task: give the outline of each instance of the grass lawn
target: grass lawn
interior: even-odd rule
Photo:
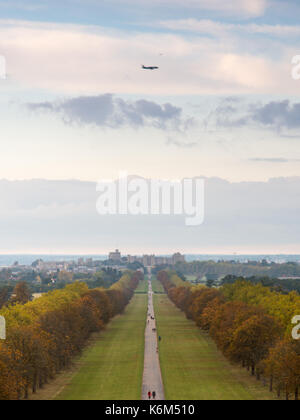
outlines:
[[[79,361],[80,368],[63,390],[59,394],[56,399],[63,400],[140,400],[141,396],[144,356],[144,338],[147,310],[147,295],[140,294],[136,294],[126,309],[125,314],[114,319],[93,345],[86,350]]]
[[[136,294],[143,294],[148,293],[148,279],[147,281],[145,277],[139,284],[135,291]]]
[[[173,305],[166,295],[155,295],[154,299],[158,333],[162,338],[160,345],[160,359],[166,399],[171,400],[262,400],[276,399],[275,395],[271,393],[253,378],[243,369],[230,364],[217,349],[213,341],[205,334],[200,331],[192,321],[187,320],[184,314]]]
[[[152,279],[152,288],[154,293],[165,293],[164,290],[163,286],[162,286],[161,282],[158,281],[156,277],[153,276]]]

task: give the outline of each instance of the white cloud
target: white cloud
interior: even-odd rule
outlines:
[[[219,11],[227,13],[233,15],[243,15],[249,17],[255,17],[262,16],[265,12],[268,6],[268,1],[266,0],[212,0],[195,0],[191,2],[197,4],[199,8],[202,8],[208,10]]]
[[[159,21],[158,26],[168,29],[178,31],[188,31],[203,34],[212,35],[216,37],[223,36],[226,34],[234,32],[242,33],[244,35],[258,34],[265,35],[273,35],[282,38],[300,36],[300,27],[293,25],[283,25],[253,24],[255,23],[247,24],[227,23],[215,21],[207,19],[198,20],[198,19],[191,18],[189,19],[183,19]]]
[[[242,18],[250,18],[263,16],[265,13],[272,0],[151,0],[109,0],[107,3],[113,7],[124,7],[132,5],[136,8],[149,8],[153,9],[155,7],[159,8],[167,6],[171,9],[180,8],[185,8],[207,11],[211,11],[215,13]],[[53,3],[48,0],[42,2],[38,0],[14,0],[6,1],[0,0],[0,8],[9,9],[32,11],[49,8]],[[62,7],[76,7],[84,5],[86,7],[92,8],[97,7],[103,7],[103,0],[61,0]]]
[[[0,21],[0,53],[6,56],[8,71],[11,79],[30,87],[75,94],[123,93],[138,94],[201,94],[210,93],[214,94],[265,93],[295,93],[295,83],[290,76],[290,50],[282,44],[277,57],[257,54],[252,45],[247,53],[246,44],[241,52],[238,38],[230,37],[217,39],[201,38],[187,38],[174,34],[140,33],[129,34],[93,27],[40,23]],[[141,70],[141,64],[157,65],[161,68],[155,72]]]
[[[211,11],[218,12],[232,16],[238,16],[247,18],[251,18],[260,16],[264,15],[265,12],[270,4],[270,0],[152,0],[151,3],[153,5],[157,4],[161,5],[166,4],[170,4],[173,6],[180,6],[194,8]],[[127,0],[128,3],[150,3],[149,0]]]

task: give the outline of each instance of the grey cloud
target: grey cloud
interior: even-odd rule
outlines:
[[[248,160],[253,162],[270,163],[285,163],[296,162],[300,162],[300,159],[296,159],[278,158],[252,158]]]
[[[67,124],[92,125],[99,127],[119,128],[125,126],[129,126],[137,128],[148,126],[160,129],[170,128],[176,130],[186,129],[193,124],[193,119],[189,118],[184,118],[182,109],[169,103],[161,105],[148,100],[127,101],[121,98],[117,98],[110,94],[95,96],[83,96],[65,100],[59,103],[45,102],[27,104],[28,108],[33,111],[47,111],[55,113],[61,116]]]
[[[239,107],[231,103],[222,102],[209,116],[208,120],[213,121],[215,125],[223,127],[236,127],[251,126],[255,125],[280,131],[284,129],[289,130],[300,129],[300,103],[292,103],[288,100],[282,101],[273,101],[263,105],[257,104],[249,104],[246,108],[241,106]]]
[[[49,102],[40,102],[42,103],[32,104],[28,104],[28,108],[34,111],[35,110],[53,111],[55,108],[53,104]]]
[[[168,138],[166,142],[167,145],[175,146],[181,148],[192,148],[197,146],[197,143],[195,142],[185,142],[178,140],[170,138]]]
[[[291,129],[300,128],[300,103],[291,104],[289,100],[287,100],[280,102],[271,102],[263,106],[253,107],[251,118],[255,121],[265,126],[268,126],[278,128],[278,129],[285,128]]]
[[[228,97],[221,98],[224,103],[239,103],[243,102],[244,98],[240,96],[226,96]]]

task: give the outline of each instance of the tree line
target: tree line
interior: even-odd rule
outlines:
[[[121,271],[109,267],[101,270],[93,274],[76,273],[75,276],[72,272],[60,271],[51,276],[49,274],[42,272],[38,274],[34,272],[33,282],[20,280],[21,281],[10,280],[5,284],[0,282],[0,309],[4,306],[13,303],[26,303],[32,299],[32,293],[46,293],[54,290],[66,288],[66,285],[76,281],[80,281],[86,283],[90,289],[100,288],[108,288],[113,284],[119,281],[123,274]],[[56,281],[52,284],[52,280]]]
[[[32,293],[46,293],[53,290],[62,289],[67,285],[75,281],[80,281],[84,282],[92,289],[101,287],[108,288],[122,277],[122,272],[116,269],[109,267],[105,267],[94,273],[74,273],[63,270],[58,270],[54,273],[49,273],[46,271],[37,272],[33,270],[23,271],[20,268],[17,273],[13,273],[12,269],[7,270],[7,269],[0,270],[0,308],[9,301],[12,294],[15,294],[14,288],[21,283],[26,284]],[[132,272],[136,270],[128,270]]]
[[[300,278],[300,264],[293,262],[283,263],[281,264],[273,262],[270,263],[264,260],[260,262],[256,261],[250,261],[246,263],[242,263],[237,261],[204,261],[182,262],[177,263],[175,267],[176,269],[186,275],[190,274],[195,275],[201,278],[205,276],[223,277],[227,275],[231,275],[247,277],[256,276],[263,277],[267,276],[271,278],[285,277],[287,276]]]
[[[80,354],[91,334],[102,330],[109,321],[116,315],[122,313],[132,297],[135,289],[143,276],[140,272],[126,272],[117,283],[113,284],[109,289],[97,289],[89,290],[87,284],[78,282],[69,285],[64,289],[47,293],[37,300],[25,304],[13,303],[1,310],[0,315],[5,317],[7,325],[7,339],[0,343],[0,400],[17,400],[23,398],[27,399],[31,392],[35,393],[52,379],[63,369],[69,367],[73,357]]]
[[[240,277],[232,275],[229,275],[222,279],[221,285],[232,284],[239,280],[244,281],[244,280],[250,282],[254,284],[261,284],[266,287],[268,287],[283,294],[287,294],[292,291],[296,291],[300,294],[300,279],[295,279],[289,278],[281,279],[271,278],[266,276],[264,277],[258,277],[254,276],[245,278],[246,277]]]
[[[227,284],[219,289],[207,288],[203,286],[193,287],[188,287],[178,278],[171,272],[162,271],[157,275],[169,297],[186,315],[188,319],[194,320],[201,329],[208,332],[224,355],[232,362],[239,363],[250,371],[253,376],[265,383],[269,382],[269,390],[276,391],[279,398],[284,391],[287,401],[292,394],[298,401],[300,382],[300,341],[292,339],[291,331],[292,327],[291,321],[293,317],[300,314],[300,296],[296,291],[286,295],[280,294],[260,285],[254,285],[245,281],[238,281],[233,284]]]

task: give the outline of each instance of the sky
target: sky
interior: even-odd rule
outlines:
[[[185,254],[299,254],[300,226],[299,222],[300,202],[299,190],[300,186],[300,178],[275,178],[267,182],[254,182],[232,183],[216,178],[205,178],[205,219],[202,225],[191,227],[185,226],[185,216],[163,215],[135,216],[131,215],[99,216],[95,210],[96,202],[100,195],[92,182],[31,180],[27,181],[0,181],[0,229],[1,233],[0,254],[96,254],[107,255],[108,251],[119,248],[123,255],[131,254],[138,255],[142,253],[169,254],[179,251]]]
[[[267,188],[271,179],[295,179],[300,176],[300,81],[292,77],[292,58],[300,54],[300,3],[296,0],[27,0],[0,0],[0,56],[5,57],[7,78],[0,81],[1,142],[0,179],[12,181],[5,188],[13,190],[13,181],[27,180],[36,194],[34,180],[74,180],[92,182],[107,178],[116,178],[121,171],[149,178],[175,179],[202,176],[208,179],[221,179],[235,186],[259,183]],[[264,242],[264,235],[257,239],[257,248],[264,252],[282,249],[288,252],[300,252],[300,244],[290,243],[283,232],[291,232],[279,225],[277,243],[273,236],[270,243]],[[211,252],[238,249],[247,252],[254,247],[243,243],[241,229],[240,240],[228,238],[226,247],[221,234],[210,246]],[[48,249],[48,241],[36,238],[35,244],[22,242],[1,251],[27,251]],[[186,237],[181,251],[197,251],[197,242],[191,246],[192,238],[202,233],[200,228]],[[81,251],[70,239],[60,247],[60,251]],[[142,70],[141,64],[160,67],[157,71]],[[110,242],[118,244],[117,233],[119,227],[118,222]],[[142,239],[137,236],[135,248],[140,249]],[[272,189],[275,204],[280,194]],[[208,227],[203,238],[210,240]],[[59,205],[59,199],[53,198],[53,203]],[[160,241],[160,229],[155,230]],[[170,249],[166,242],[162,249]],[[2,200],[2,209],[8,205]]]

